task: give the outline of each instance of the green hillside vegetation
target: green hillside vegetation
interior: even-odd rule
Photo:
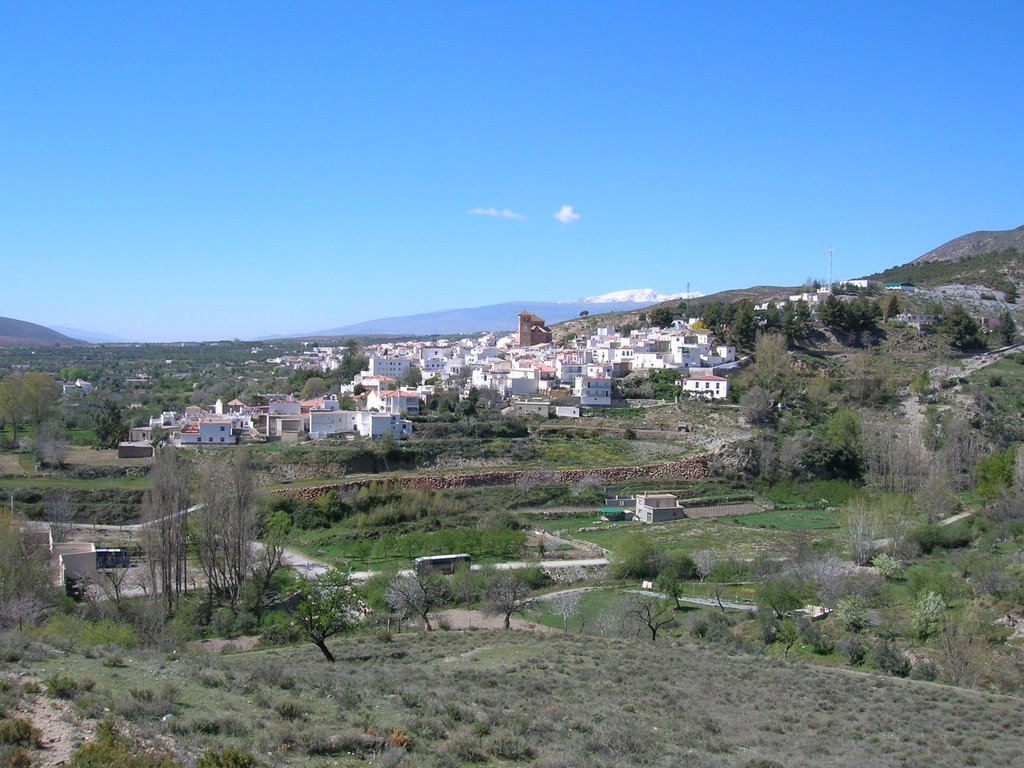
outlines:
[[[893,267],[867,277],[882,282],[908,282],[921,287],[932,287],[949,284],[981,285],[1004,293],[1006,300],[1012,302],[1016,300],[1020,284],[1024,279],[1024,256],[1015,248],[960,258],[955,260],[912,263]]]

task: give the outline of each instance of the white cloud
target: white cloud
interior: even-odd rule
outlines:
[[[574,212],[572,205],[563,205],[559,211],[554,214],[554,218],[564,224],[570,224],[580,219],[580,215]]]
[[[525,216],[509,209],[498,209],[494,207],[486,208],[477,207],[466,211],[468,215],[493,217],[519,221],[526,221]]]

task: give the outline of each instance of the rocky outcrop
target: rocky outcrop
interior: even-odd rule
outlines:
[[[635,466],[557,470],[524,470],[479,472],[468,474],[448,474],[395,477],[382,476],[341,483],[297,489],[285,489],[275,492],[284,495],[291,495],[302,500],[312,500],[332,490],[342,492],[361,489],[375,484],[384,488],[426,490],[441,490],[453,488],[503,486],[534,482],[539,485],[572,484],[594,479],[605,484],[618,484],[641,480],[696,480],[709,476],[707,457],[699,456],[669,463]]]

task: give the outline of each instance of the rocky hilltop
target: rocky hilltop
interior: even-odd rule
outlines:
[[[910,264],[922,264],[934,262],[952,261],[967,257],[1013,249],[1024,252],[1024,225],[1013,230],[995,231],[978,231],[958,237],[934,249],[912,261]]]

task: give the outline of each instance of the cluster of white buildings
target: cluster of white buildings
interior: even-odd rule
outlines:
[[[625,334],[606,326],[563,347],[549,342],[524,346],[519,335],[484,334],[475,338],[380,343],[366,348],[368,366],[335,394],[303,401],[284,395],[265,395],[266,405],[248,405],[235,399],[225,405],[219,400],[211,407],[188,406],[184,413],[166,412],[151,419],[149,425],[131,429],[132,443],[152,442],[154,430],[162,430],[166,439],[177,445],[233,445],[245,441],[296,441],[339,435],[406,438],[414,427],[407,417],[419,415],[422,402],[440,390],[457,389],[465,397],[471,388],[493,390],[519,412],[579,417],[581,408],[611,406],[613,380],[641,370],[664,369],[678,372],[677,383],[687,395],[719,400],[728,396],[729,380],[717,372],[737,365],[735,347],[719,344],[711,333],[678,320],[671,329],[639,329]],[[305,354],[276,357],[267,362],[293,369],[331,371],[339,367],[347,350],[313,345]],[[411,368],[419,369],[421,383],[412,387]]]
[[[532,412],[530,404],[543,399],[572,398],[577,408],[611,406],[613,380],[641,370],[666,369],[677,371],[684,392],[705,397],[726,398],[729,381],[716,373],[736,365],[736,350],[733,346],[719,344],[712,333],[678,321],[673,328],[637,330],[624,334],[611,327],[598,328],[594,334],[576,339],[567,347],[549,343],[522,345],[519,335],[498,336],[491,334],[457,340],[415,341],[374,345],[366,350],[369,356],[368,369],[355,378],[351,387],[342,386],[343,395],[367,390],[366,409],[406,412],[415,416],[417,405],[410,399],[387,409],[380,399],[430,395],[436,387],[459,388],[464,395],[471,387],[494,390],[499,396]],[[419,369],[428,385],[412,389],[398,389],[396,382],[406,376],[413,365]]]
[[[161,430],[165,439],[178,446],[202,445],[207,446],[236,445],[242,442],[265,441],[297,442],[309,438],[314,439],[337,435],[357,435],[372,439],[388,436],[404,438],[412,434],[412,424],[398,408],[400,400],[377,399],[380,409],[343,410],[337,396],[332,395],[301,401],[287,396],[269,396],[267,405],[247,405],[238,400],[232,400],[225,406],[220,400],[210,409],[189,405],[184,413],[166,412],[150,419],[149,425],[130,429],[131,443],[150,443],[154,438],[154,431]]]

